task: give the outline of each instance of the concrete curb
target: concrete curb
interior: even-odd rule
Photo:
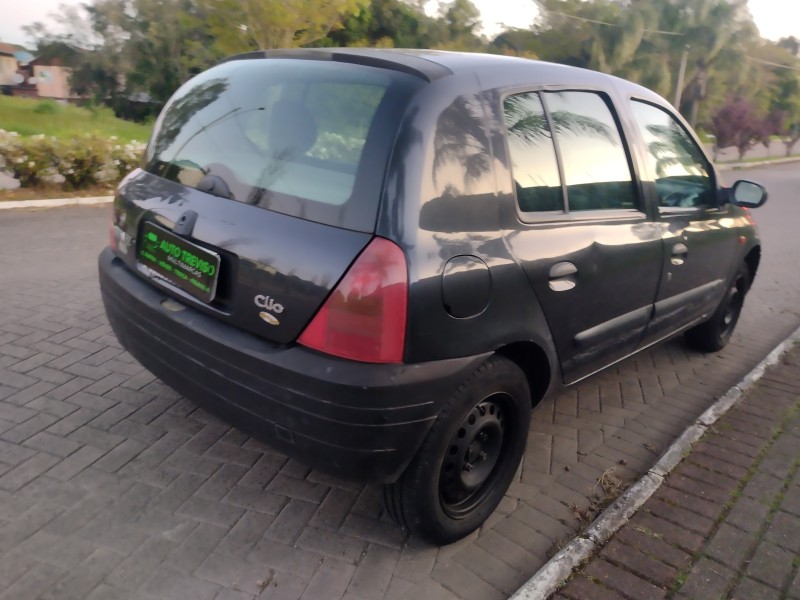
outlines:
[[[544,600],[559,589],[567,580],[575,568],[589,559],[608,541],[659,488],[668,474],[679,464],[697,441],[705,434],[706,430],[738,402],[751,387],[755,385],[769,367],[777,363],[780,359],[795,343],[800,342],[800,327],[775,348],[738,383],[731,388],[700,416],[662,455],[643,477],[605,509],[586,530],[577,536],[543,566],[511,596],[508,600]]]
[[[750,162],[724,163],[714,163],[717,170],[740,170],[765,166],[791,163],[800,161],[800,156],[793,156],[791,157],[772,159],[766,159],[758,161]]]
[[[49,199],[12,201],[0,201],[0,210],[5,209],[30,208],[46,208],[76,205],[93,205],[109,203],[113,200],[113,196],[103,196],[99,197],[73,198]]]

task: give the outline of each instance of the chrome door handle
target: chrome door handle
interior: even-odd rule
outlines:
[[[688,255],[688,247],[682,243],[678,243],[673,246],[671,260],[671,264],[678,266],[683,264],[685,259]]]
[[[567,291],[573,289],[577,284],[577,276],[578,269],[573,263],[567,262],[560,262],[552,266],[549,271],[549,287],[554,291]]]

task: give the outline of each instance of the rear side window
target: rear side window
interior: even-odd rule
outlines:
[[[564,91],[560,92],[528,93],[511,96],[504,101],[504,108],[512,166],[520,209],[527,212],[566,210],[570,212],[581,211],[636,209],[636,193],[629,161],[617,124],[604,96],[595,92]]]
[[[518,204],[522,211],[533,212],[562,211],[565,209],[558,166],[550,128],[540,97],[536,92],[509,96],[504,102],[504,112]]]
[[[710,165],[699,148],[681,124],[671,115],[663,109],[647,103],[635,100],[631,102],[633,116],[639,127],[647,148],[648,171],[654,179],[660,207],[691,208],[713,203],[715,185],[712,178]]]
[[[370,67],[326,61],[278,59],[256,59],[226,62],[194,78],[176,93],[157,121],[148,149],[146,171],[223,197],[315,221],[365,231],[373,230],[385,167],[394,134],[408,98],[422,82],[409,75]]]

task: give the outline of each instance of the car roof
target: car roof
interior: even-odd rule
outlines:
[[[663,100],[652,91],[633,82],[597,71],[566,65],[503,55],[423,49],[327,48],[303,48],[260,51],[237,55],[227,60],[237,60],[255,58],[288,58],[335,61],[368,65],[406,72],[431,82],[444,77],[466,73],[491,73],[496,76],[508,73],[510,79],[518,80],[523,73],[533,81],[553,86],[572,85],[607,87],[611,85],[632,94]]]

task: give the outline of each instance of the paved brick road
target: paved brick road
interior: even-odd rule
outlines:
[[[772,199],[757,215],[766,244],[762,267],[731,346],[717,355],[697,355],[677,340],[629,360],[536,408],[523,468],[500,509],[480,532],[453,546],[437,549],[410,540],[383,515],[379,488],[358,486],[314,473],[217,421],[155,380],[119,348],[105,320],[96,282],[95,257],[106,241],[107,207],[0,212],[0,549],[0,600],[27,598],[231,598],[493,599],[508,595],[542,565],[555,545],[568,538],[578,523],[575,509],[586,508],[600,476],[609,469],[626,482],[636,479],[684,427],[800,323],[800,278],[798,274],[800,203],[792,202],[798,181],[795,165],[746,174],[771,184]]]
[[[587,565],[582,566],[567,585],[554,596],[558,600],[659,600],[663,599],[692,600],[736,598],[743,600],[800,599],[800,410],[800,345],[778,365],[770,370],[736,407],[717,422],[673,473],[668,476],[663,486]]]

